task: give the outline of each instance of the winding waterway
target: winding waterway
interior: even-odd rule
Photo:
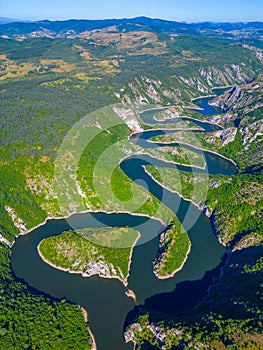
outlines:
[[[26,281],[29,285],[54,297],[59,298],[64,297],[73,302],[84,307],[88,312],[91,329],[95,337],[98,350],[117,350],[132,349],[132,344],[125,344],[123,334],[123,328],[127,314],[133,309],[135,305],[132,299],[125,296],[125,288],[120,281],[112,279],[104,279],[97,276],[84,278],[80,275],[67,273],[56,269],[44,263],[37,253],[37,247],[40,241],[52,235],[57,235],[71,228],[96,227],[105,225],[110,226],[130,226],[140,231],[141,235],[138,243],[134,249],[128,283],[128,287],[135,292],[138,304],[142,304],[155,295],[159,295],[158,302],[159,307],[166,305],[166,296],[162,297],[163,293],[173,292],[177,288],[180,294],[180,287],[182,283],[200,280],[204,277],[207,271],[211,271],[219,265],[225,252],[213,232],[209,219],[196,207],[190,202],[167,190],[153,180],[145,171],[144,165],[151,164],[158,166],[170,167],[175,165],[144,155],[126,158],[121,164],[122,169],[133,181],[138,181],[172,210],[176,213],[181,222],[187,222],[190,228],[188,231],[192,246],[189,256],[183,268],[174,277],[167,280],[160,280],[155,277],[152,264],[158,249],[158,235],[164,228],[160,222],[146,217],[124,214],[89,213],[72,215],[69,219],[50,220],[45,224],[26,235],[18,237],[12,251],[12,267],[17,277]],[[228,175],[235,173],[236,169],[233,163],[218,155],[210,152],[205,152],[208,173],[220,173]],[[131,141],[145,147],[162,147],[162,144],[148,142],[149,138],[160,134],[161,130],[153,132],[146,131],[132,136]],[[182,293],[190,300],[192,295],[200,294],[201,284],[197,284],[194,291],[193,285],[185,284]],[[153,118],[154,110],[140,115],[144,121],[156,123]],[[203,127],[205,133],[215,129],[211,124],[195,121],[196,125]],[[197,168],[176,165],[179,170],[192,171],[204,171]],[[178,294],[174,298],[181,298]],[[199,152],[196,148],[192,151]],[[173,294],[169,295],[173,298]]]

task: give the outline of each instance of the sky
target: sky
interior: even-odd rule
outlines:
[[[241,21],[245,22],[250,21],[263,21],[263,0],[0,0],[0,17],[13,18],[27,20],[41,20],[45,19],[54,20],[61,20],[73,18],[80,19],[128,18],[142,16],[172,20],[182,22],[215,21],[219,22],[228,21],[236,22]]]

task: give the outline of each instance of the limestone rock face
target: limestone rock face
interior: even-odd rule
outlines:
[[[221,132],[220,137],[222,141],[222,147],[223,147],[230,143],[234,141],[236,136],[237,130],[237,128],[229,128],[225,129]]]

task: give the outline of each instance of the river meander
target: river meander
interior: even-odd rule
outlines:
[[[159,280],[153,273],[153,267],[152,263],[158,249],[158,235],[164,228],[160,222],[146,217],[124,214],[87,213],[83,214],[76,214],[67,219],[57,219],[51,220],[24,236],[18,237],[12,250],[12,268],[17,277],[23,279],[31,286],[56,298],[65,298],[76,304],[83,306],[88,312],[91,329],[95,337],[98,350],[117,350],[132,349],[132,344],[125,344],[123,334],[123,328],[127,314],[133,309],[135,305],[133,300],[125,295],[125,288],[120,281],[113,279],[105,279],[95,276],[88,278],[58,270],[44,263],[37,253],[37,247],[40,241],[52,235],[57,235],[71,228],[96,227],[105,225],[112,226],[130,226],[140,231],[141,237],[133,251],[128,287],[135,292],[138,304],[142,304],[154,295],[159,295],[158,300],[159,307],[166,306],[166,293],[172,292],[183,283],[193,281],[202,280],[207,272],[212,270],[219,265],[225,252],[224,247],[220,245],[212,229],[210,221],[198,208],[178,195],[167,190],[153,180],[145,171],[144,166],[150,163],[159,166],[174,166],[145,155],[143,156],[130,157],[121,162],[121,169],[134,181],[142,181],[142,185],[146,186],[153,195],[160,199],[177,215],[181,222],[190,222],[188,231],[192,246],[191,251],[183,268],[172,278],[165,280]],[[210,152],[205,152],[208,172],[230,175],[235,173],[236,169],[234,164],[221,156]],[[162,147],[162,144],[154,144],[147,141],[150,137],[158,135],[158,130],[150,133],[147,131],[136,135],[136,142],[146,147]],[[192,284],[182,289],[182,294],[190,300],[194,294],[200,294],[201,286],[197,284],[194,291]],[[196,125],[204,127],[204,132],[210,131],[211,124],[198,121]],[[155,115],[151,111],[140,116],[148,121]],[[193,171],[199,170],[186,166],[177,166],[178,170]],[[185,298],[185,307],[189,306]],[[204,285],[205,291],[208,286]]]

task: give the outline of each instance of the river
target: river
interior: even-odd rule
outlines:
[[[174,277],[167,280],[158,280],[153,273],[152,264],[158,249],[158,235],[164,228],[159,221],[144,217],[125,214],[119,214],[89,213],[72,215],[68,220],[60,219],[49,220],[45,224],[26,235],[18,237],[12,249],[12,268],[17,277],[24,280],[29,285],[56,298],[66,298],[72,302],[82,306],[87,310],[91,329],[95,337],[98,350],[123,350],[132,349],[132,344],[124,344],[123,329],[127,315],[135,306],[133,300],[125,295],[125,288],[120,281],[112,279],[105,279],[95,276],[88,278],[84,278],[80,275],[67,273],[56,269],[44,263],[37,253],[37,246],[41,240],[52,235],[57,235],[72,227],[76,228],[106,226],[130,226],[140,231],[141,237],[138,243],[147,242],[143,244],[138,244],[134,249],[128,285],[135,293],[139,304],[145,303],[151,308],[157,307],[161,309],[167,307],[167,292],[175,302],[184,296],[185,308],[192,306],[190,301],[197,302],[204,294],[211,280],[205,278],[206,272],[215,269],[220,263],[225,251],[224,247],[220,245],[212,229],[210,221],[203,213],[188,201],[167,190],[153,180],[144,170],[144,165],[151,163],[157,166],[174,166],[147,156],[138,156],[125,159],[121,164],[122,170],[134,181],[140,180],[149,190],[153,194],[176,213],[181,222],[196,222],[188,231],[192,246],[189,256],[183,268]],[[207,170],[212,173],[234,174],[236,169],[233,163],[211,152],[204,152],[207,163]],[[151,137],[158,134],[158,130],[151,134],[147,131],[134,136],[131,142],[143,143],[143,147],[163,147],[147,141]],[[155,123],[153,117],[154,113],[150,111],[141,115],[142,120]],[[205,131],[211,131],[211,124],[198,121],[198,125],[203,127]],[[180,169],[188,171],[199,171],[194,168],[180,165]],[[198,300],[192,297],[198,295]],[[173,294],[176,288],[177,293]]]

